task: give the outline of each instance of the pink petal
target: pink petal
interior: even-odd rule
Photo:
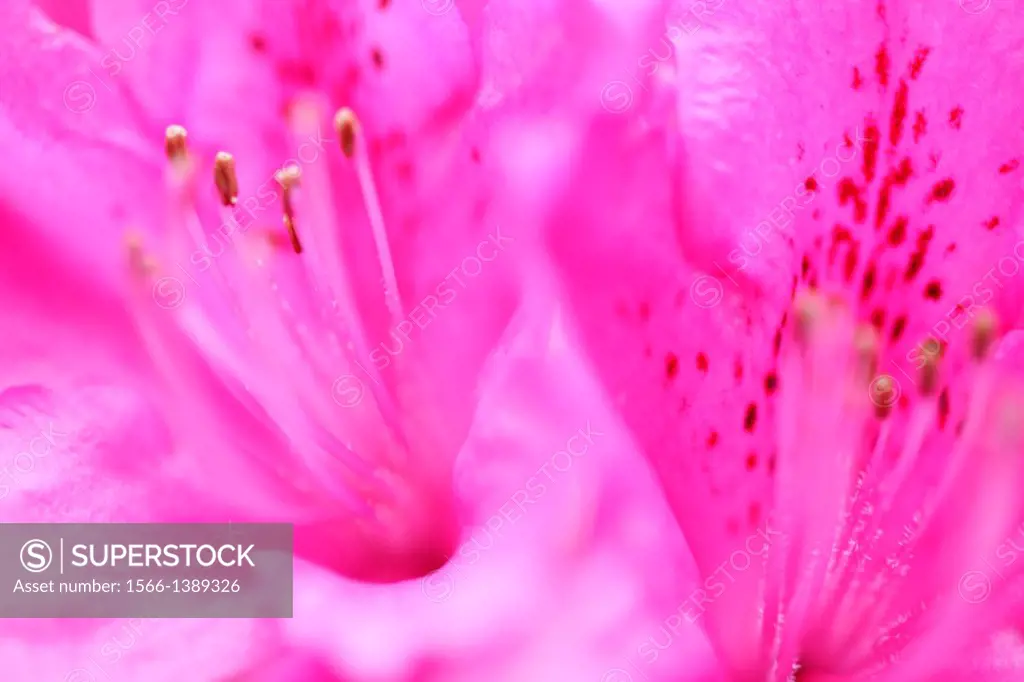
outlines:
[[[608,389],[654,465],[699,566],[706,576],[712,575],[764,527],[771,507],[772,478],[777,454],[772,448],[771,403],[778,382],[773,360],[775,332],[750,311],[737,308],[730,300],[718,306],[727,291],[706,278],[692,288],[693,273],[674,246],[671,188],[655,179],[671,177],[671,162],[664,156],[665,137],[653,131],[639,142],[627,124],[611,119],[599,122],[584,144],[585,154],[577,163],[573,185],[585,189],[587,202],[567,197],[550,219],[554,226],[592,225],[599,227],[585,237],[563,228],[553,237],[553,246],[567,275],[566,285],[578,311],[583,340]],[[762,575],[757,566],[740,573],[712,607],[728,621],[728,637],[742,650],[757,637],[754,599]]]
[[[511,365],[490,375],[491,398],[459,465],[459,488],[468,526],[458,553],[440,570],[419,581],[376,587],[346,583],[300,565],[292,636],[331,655],[338,669],[353,679],[452,680],[487,678],[508,680],[552,675],[569,680],[622,680],[623,670],[652,679],[679,679],[680,670],[688,670],[685,679],[718,680],[714,659],[694,622],[684,622],[679,605],[693,584],[685,549],[667,511],[650,496],[654,482],[635,455],[584,369],[568,350],[543,352],[562,331],[545,334],[543,323],[513,344]],[[345,602],[345,618],[336,617],[336,599]],[[548,357],[516,359],[539,351]],[[579,451],[578,459],[565,450]]]
[[[6,387],[0,394],[0,504],[5,522],[146,522],[184,520],[201,502],[175,485],[166,429],[140,396],[125,387],[31,383]],[[124,620],[8,620],[0,644],[5,678],[14,681],[48,679],[82,682],[98,679],[118,681],[187,679],[218,681],[249,666],[271,648],[281,649],[276,625],[268,621]]]
[[[580,316],[588,349],[659,473],[701,568],[710,573],[743,542],[742,528],[756,526],[772,506],[774,388],[780,379],[775,358],[791,315],[787,310],[800,278],[847,299],[863,322],[876,322],[884,335],[883,366],[907,372],[909,397],[900,410],[912,410],[917,401],[911,386],[922,355],[918,343],[930,335],[950,345],[943,367],[947,424],[955,425],[966,409],[966,387],[957,382],[966,360],[965,316],[954,307],[987,304],[1012,323],[1020,300],[1019,278],[1005,277],[976,289],[1003,255],[1014,274],[1020,186],[1012,178],[1011,158],[1022,139],[1009,98],[984,104],[998,91],[996,70],[982,75],[976,101],[952,98],[939,84],[952,77],[978,84],[972,60],[961,60],[965,45],[994,44],[993,55],[1015,54],[1017,41],[998,11],[972,23],[955,4],[919,19],[913,2],[884,12],[889,34],[874,6],[842,9],[799,6],[799,11],[709,3],[696,15],[681,5],[666,34],[688,33],[640,60],[678,87],[677,116],[667,119],[655,100],[635,103],[619,119],[599,116],[572,167],[566,193],[548,217],[553,245]],[[753,602],[759,571],[751,571],[713,607],[722,616],[721,645],[739,669],[747,666],[756,634],[735,626],[754,622]],[[858,152],[857,129],[867,130],[871,115],[880,126],[881,149],[866,166]],[[838,221],[860,245],[855,260],[842,245],[832,266],[828,254]],[[898,256],[885,246],[898,215],[909,217]],[[908,120],[891,125],[902,79],[908,83]],[[889,62],[888,91],[873,72],[882,46]],[[916,143],[911,127],[918,108],[933,122]],[[863,185],[864,216],[841,178]],[[946,117],[958,104],[975,115],[947,124]],[[919,74],[915,62],[920,46],[932,46]],[[852,65],[859,67],[865,83],[852,89]],[[883,246],[872,267],[868,257],[876,241]],[[912,175],[902,178],[902,158],[909,157]],[[937,278],[942,293],[934,304],[931,281]],[[1001,223],[990,231],[985,223],[998,212]],[[946,198],[945,177],[953,177],[954,192]],[[911,253],[930,238],[922,256]],[[836,492],[818,488],[821,501]],[[881,201],[888,181],[889,204]],[[942,155],[931,169],[931,154]]]
[[[125,367],[135,366],[139,358],[115,291],[123,284],[124,262],[123,233],[127,224],[153,227],[153,208],[161,196],[154,196],[151,183],[159,178],[153,153],[155,145],[143,139],[130,95],[120,89],[107,90],[94,76],[99,56],[76,33],[56,28],[32,6],[19,0],[5,10],[0,28],[8,58],[0,67],[3,71],[6,97],[0,112],[0,128],[5,140],[5,161],[0,176],[0,220],[6,246],[0,259],[0,283],[5,289],[8,336],[5,357],[24,357],[27,346],[36,345],[39,352],[67,352],[69,332],[48,334],[58,318],[65,329],[75,329],[76,353],[87,354],[111,370],[111,354]],[[32,329],[30,339],[20,330]]]
[[[0,649],[3,656],[5,677],[13,682],[29,682],[33,680],[63,680],[67,682],[89,682],[100,679],[115,682],[167,682],[184,679],[207,682],[249,678],[237,677],[272,650],[280,656],[282,645],[276,626],[272,621],[123,619],[102,621],[8,621]],[[292,682],[297,680],[282,675],[263,678],[270,682]],[[72,624],[89,626],[87,630],[76,631]],[[26,631],[36,633],[37,637],[29,639],[24,636]]]
[[[34,0],[35,4],[43,10],[52,21],[75,31],[87,37],[91,36],[92,29],[91,24],[91,0]]]

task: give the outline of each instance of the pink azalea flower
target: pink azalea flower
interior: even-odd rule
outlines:
[[[703,586],[680,608],[702,620],[730,679],[883,680],[1018,679],[1020,668],[1012,627],[1021,615],[1018,569],[1007,549],[1020,519],[1020,368],[1013,352],[993,353],[997,331],[1015,326],[1021,305],[1023,130],[1013,83],[1021,77],[1020,3],[924,3],[908,0],[835,6],[806,3],[681,3],[670,13],[663,33],[611,77],[603,102],[607,111],[572,146],[566,167],[574,175],[544,217],[590,356],[653,464],[703,575]],[[748,561],[746,543],[766,530],[776,538],[766,561]],[[572,97],[599,96],[590,83]]]
[[[353,2],[319,15],[270,3],[257,8],[240,2],[232,21],[197,2],[190,17],[164,8],[165,29],[148,49],[128,55],[144,11],[133,3],[91,6],[93,44],[80,34],[57,29],[29,3],[17,1],[2,19],[10,79],[19,89],[0,114],[11,165],[0,176],[7,322],[5,406],[16,415],[31,409],[29,400],[64,401],[87,380],[123,402],[124,421],[100,406],[75,417],[110,429],[66,444],[58,465],[20,483],[4,517],[10,520],[286,520],[295,522],[297,549],[303,560],[369,582],[422,576],[457,549],[462,524],[451,487],[452,470],[477,408],[475,389],[482,363],[492,353],[516,301],[511,237],[490,207],[495,181],[487,170],[486,119],[469,116],[477,80],[469,38],[457,12],[441,15],[423,28],[419,8]],[[31,661],[56,633],[69,644],[46,668],[63,675],[103,642],[104,632],[62,623],[20,633],[10,646],[12,679],[28,679]],[[210,665],[194,661],[189,677],[219,680],[232,666],[269,671],[262,657],[281,650],[279,626],[255,624],[224,635],[242,641]],[[181,678],[164,664],[178,649],[167,637],[167,654],[120,668],[116,674],[136,679]],[[158,397],[175,429],[174,450],[149,403]],[[53,418],[59,408],[47,404],[40,412]],[[305,660],[290,650],[275,658]]]
[[[672,608],[697,586],[691,558],[651,473],[577,352],[563,341],[558,326],[545,334],[542,315],[534,309],[529,331],[516,332],[506,360],[487,379],[483,407],[493,418],[474,427],[455,474],[466,527],[459,549],[444,567],[419,581],[374,585],[342,579],[315,566],[301,566],[296,595],[296,619],[288,628],[291,639],[303,650],[318,651],[344,679],[399,680],[414,682],[545,679],[629,681],[615,675],[637,663],[651,680],[677,680],[679,669],[687,669],[696,679],[715,674],[715,655],[695,623],[673,619]],[[637,652],[654,632],[669,626],[674,645],[653,663]]]
[[[22,171],[6,174],[13,198],[5,208],[32,226],[8,256],[22,296],[67,310],[67,291],[80,289],[80,269],[40,278],[38,265],[72,257],[91,266],[92,283],[80,293],[90,311],[79,327],[136,377],[152,362],[171,390],[163,394],[179,442],[190,451],[223,453],[180,462],[174,475],[218,499],[219,506],[192,511],[196,518],[286,519],[296,522],[298,552],[363,580],[391,580],[420,574],[443,563],[458,539],[448,479],[476,405],[473,390],[480,365],[493,348],[514,304],[512,237],[489,206],[494,184],[484,165],[486,122],[467,118],[476,82],[473,54],[458,13],[447,13],[419,30],[420,9],[346,3],[318,14],[278,6],[242,7],[226,27],[220,12],[173,2],[143,22],[162,21],[167,31],[140,34],[141,4],[117,10],[98,4],[92,7],[94,46],[68,32],[53,34],[26,3],[8,21],[29,52],[25,67],[52,74],[45,80],[64,84],[62,109],[48,110],[43,123],[14,111],[7,121],[27,141],[12,153]],[[84,214],[69,216],[22,181],[36,167],[58,162],[71,189],[79,177],[108,173],[105,186],[68,201]],[[108,301],[127,273],[132,294],[127,316],[121,301]],[[60,140],[60,150],[37,159],[29,142]],[[69,218],[96,226],[87,237],[66,237]],[[431,79],[418,76],[420,63],[435,65]]]

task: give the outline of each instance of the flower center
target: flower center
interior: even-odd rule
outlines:
[[[971,335],[971,363],[954,375],[940,345],[925,346],[914,395],[903,395],[898,378],[879,373],[882,344],[875,329],[859,323],[843,301],[804,291],[796,299],[794,341],[781,356],[782,393],[777,407],[780,460],[776,480],[776,505],[788,515],[779,520],[790,546],[769,558],[765,626],[779,670],[799,659],[813,670],[845,675],[859,674],[902,654],[910,641],[931,641],[957,631],[965,602],[957,593],[957,579],[974,562],[980,563],[1016,519],[1013,486],[1020,432],[1019,393],[1000,388],[998,371],[989,356],[996,337],[995,318],[987,311],[976,318]],[[966,414],[955,438],[948,440],[936,428],[942,412],[939,378],[955,393],[966,395]],[[893,410],[896,403],[908,403],[908,410]]]
[[[170,391],[168,413],[183,440],[198,449],[221,448],[208,462],[219,483],[244,479],[217,494],[270,519],[296,522],[296,549],[359,579],[402,579],[434,570],[453,551],[457,537],[450,491],[451,453],[443,450],[433,436],[439,420],[431,419],[427,385],[411,353],[397,354],[382,368],[370,360],[371,334],[357,306],[340,238],[330,176],[325,165],[287,166],[276,173],[284,229],[249,232],[240,225],[235,157],[222,151],[213,160],[213,179],[220,201],[220,224],[235,249],[213,256],[195,189],[196,165],[187,148],[185,129],[173,125],[167,132],[168,255],[188,278],[188,283],[146,253],[137,237],[130,244],[133,302],[138,327]],[[333,120],[344,157],[355,167],[383,281],[381,302],[393,327],[404,317],[382,213],[359,120],[345,108]],[[299,139],[317,133],[320,112],[311,105],[296,105],[289,124]],[[211,272],[202,283],[180,265],[198,260]]]

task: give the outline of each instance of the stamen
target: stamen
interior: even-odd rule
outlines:
[[[890,416],[899,396],[899,390],[894,379],[888,375],[882,375],[873,381],[870,387],[871,400],[875,407],[875,414],[878,419],[884,421]]]
[[[237,178],[234,159],[232,155],[226,152],[218,152],[215,158],[214,169],[214,182],[220,196],[221,201],[224,206],[232,206],[237,203],[238,191]]]
[[[369,219],[384,282],[384,293],[385,303],[393,323],[400,324],[404,316],[392,257],[390,251],[384,219],[370,165],[365,142],[358,119],[350,109],[344,107],[335,115],[335,125],[340,137],[342,152],[353,161],[362,192],[365,208]]]
[[[977,361],[984,360],[995,341],[998,330],[998,321],[994,313],[987,309],[983,309],[974,323],[972,331],[971,343],[972,357]]]
[[[153,258],[145,252],[142,242],[141,236],[134,230],[130,230],[125,235],[125,245],[128,252],[128,258],[130,266],[137,272],[144,275],[150,275],[156,271],[156,264]]]
[[[808,342],[816,324],[821,318],[823,311],[823,306],[819,296],[813,292],[803,291],[799,293],[794,304],[796,311],[795,339],[802,344]]]
[[[921,378],[920,389],[922,395],[929,396],[933,394],[938,386],[939,382],[939,366],[942,355],[942,349],[938,342],[932,339],[922,345],[922,353],[925,364],[922,367],[920,373]]]
[[[294,208],[292,198],[293,190],[298,186],[301,174],[297,166],[291,165],[278,171],[275,175],[276,181],[282,186],[283,192],[282,198],[283,210],[283,222],[288,232],[292,246],[296,254],[302,254],[302,246],[298,236],[295,224]]]
[[[879,342],[876,330],[869,325],[859,325],[855,332],[854,345],[856,353],[856,368],[858,381],[868,381],[877,374]]]
[[[358,130],[358,120],[352,110],[348,108],[341,108],[335,116],[334,124],[339,136],[340,144],[341,149],[346,157],[351,159],[355,152],[356,134]]]
[[[187,155],[187,132],[184,127],[175,124],[167,127],[165,135],[165,149],[168,159],[175,161],[183,160]]]

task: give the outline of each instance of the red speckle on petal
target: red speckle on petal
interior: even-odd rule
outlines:
[[[806,189],[812,192],[818,190],[818,184],[815,178],[811,176],[806,179],[804,184]]]
[[[855,90],[859,90],[863,83],[863,79],[859,70],[860,69],[854,66],[853,71],[852,88]]]
[[[845,176],[839,183],[837,187],[838,195],[840,206],[845,206],[848,202],[853,204],[854,218],[856,222],[862,223],[866,220],[867,214],[867,205],[861,195],[860,190],[851,178]]]
[[[764,386],[766,395],[770,396],[776,391],[778,383],[777,375],[773,372],[769,372],[764,379]]]
[[[872,121],[868,119],[865,132],[866,136],[864,146],[863,171],[866,181],[870,183],[875,178],[877,163],[877,159],[880,141],[880,135],[877,125]]]
[[[913,125],[914,139],[914,143],[919,142],[920,138],[926,133],[927,127],[927,120],[923,111],[917,111],[915,114],[915,120]]]
[[[757,462],[757,457],[756,453],[752,452],[747,455],[745,463],[746,468],[748,471],[752,471],[756,468]]]
[[[937,413],[939,430],[944,429],[948,419],[950,408],[948,389],[948,387],[944,387],[939,396]]]
[[[707,446],[709,449],[715,447],[718,441],[719,437],[718,432],[713,430],[710,433],[707,439]]]
[[[638,313],[641,321],[645,322],[649,320],[650,316],[650,305],[646,302],[640,302],[638,309]]]
[[[383,55],[380,49],[375,47],[371,51],[371,60],[375,67],[379,70],[383,68],[384,60]]]
[[[886,47],[883,43],[879,48],[875,56],[875,72],[879,81],[883,88],[888,86],[890,61],[888,52]]]
[[[1015,170],[1019,167],[1019,162],[1016,158],[1000,166],[999,171],[1000,174],[1007,174]]]
[[[920,271],[922,267],[935,231],[933,225],[929,225],[927,229],[920,233],[918,237],[915,250],[910,256],[907,267],[904,273],[904,279],[908,282],[912,280]]]
[[[852,280],[857,264],[859,256],[859,244],[853,242],[849,247],[844,260],[843,272],[845,280],[849,282]]]
[[[751,502],[748,512],[750,526],[755,527],[759,524],[761,517],[761,509],[760,504],[756,502]]]
[[[962,123],[962,118],[964,111],[963,107],[958,106],[950,112],[949,119],[949,123],[952,128],[956,130],[960,130]]]
[[[665,356],[665,373],[667,378],[671,380],[677,375],[679,367],[678,357],[675,354],[670,352]]]
[[[942,295],[942,290],[941,283],[937,280],[932,280],[925,286],[925,297],[932,300],[938,301]]]
[[[935,184],[932,191],[931,200],[943,202],[948,201],[955,187],[955,184],[952,178],[947,178]]]
[[[876,276],[876,267],[874,263],[871,263],[868,267],[864,274],[862,281],[861,296],[862,300],[867,300],[873,290]]]
[[[266,50],[266,39],[260,34],[254,33],[249,36],[249,42],[253,51],[257,53],[264,53]]]
[[[908,218],[905,216],[899,216],[890,229],[887,239],[890,245],[896,247],[902,244],[906,236],[906,230],[908,222]]]
[[[913,60],[910,65],[910,75],[911,79],[916,79],[920,74],[926,59],[932,49],[928,47],[920,47],[915,53]]]
[[[907,321],[906,316],[899,316],[893,323],[890,337],[892,342],[896,343],[902,335]]]
[[[913,167],[909,157],[905,157],[890,176],[894,184],[902,186],[909,180],[913,172]]]
[[[880,332],[884,326],[885,316],[885,309],[877,308],[872,311],[870,316],[871,326],[876,329],[876,331]]]
[[[757,415],[757,404],[752,402],[748,404],[744,416],[743,424],[746,431],[752,433],[756,427]]]
[[[890,123],[890,142],[894,147],[898,145],[902,136],[904,124],[907,115],[908,87],[906,82],[901,79],[896,95]]]
[[[696,368],[701,372],[706,374],[708,370],[709,365],[707,356],[704,352],[699,352],[696,357]]]
[[[876,208],[875,223],[876,229],[881,227],[887,216],[889,208],[892,182],[885,180],[879,192],[878,201]]]
[[[1000,223],[1000,218],[997,216],[992,216],[990,219],[986,220],[983,224],[987,230],[994,230]]]

